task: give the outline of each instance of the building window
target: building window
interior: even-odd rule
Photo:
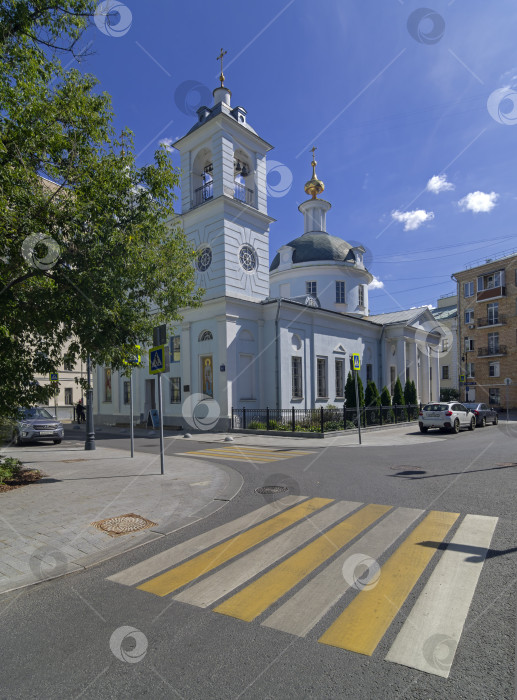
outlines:
[[[468,310],[470,311],[465,311],[465,323],[468,324],[472,324],[474,321],[474,311],[472,310]]]
[[[109,368],[104,368],[104,402],[108,403],[112,402],[112,370]]]
[[[170,377],[170,404],[177,404],[181,403],[181,377]]]
[[[315,297],[317,296],[317,282],[315,281],[307,281],[306,284],[306,295],[312,296]]]
[[[180,335],[170,337],[170,362],[180,362]]]
[[[367,364],[366,367],[366,378],[367,382],[373,380],[373,365],[371,364]]]
[[[494,325],[498,323],[498,314],[499,306],[498,302],[494,302],[487,305],[487,323],[490,325]]]
[[[442,341],[442,351],[443,353],[447,353],[449,349],[449,340],[446,338],[445,337]]]
[[[336,303],[344,304],[345,302],[345,282],[343,281],[336,281]]]
[[[445,365],[443,366],[442,367],[442,379],[447,380],[449,379],[449,366]]]
[[[199,251],[198,256],[196,262],[196,266],[199,272],[205,272],[210,267],[212,260],[212,251],[208,246]]]
[[[124,381],[123,384],[123,401],[124,405],[128,405],[130,402],[130,382],[128,381]]]
[[[65,359],[64,362],[64,370],[69,371],[73,371],[74,367],[74,366],[71,360],[67,359]]]
[[[364,307],[365,303],[364,285],[359,285],[358,288],[358,300],[359,306],[360,306]]]
[[[253,248],[248,245],[244,245],[239,252],[239,261],[241,266],[245,271],[250,272],[254,271],[257,267],[257,256]]]
[[[467,362],[466,365],[467,377],[470,378],[474,378],[475,376],[475,364],[472,362]]]
[[[203,330],[200,334],[197,341],[201,342],[213,340],[213,336],[212,332],[208,330]]]
[[[500,405],[500,389],[498,388],[489,388],[489,403],[492,405]]]
[[[390,392],[393,396],[396,380],[396,367],[394,366],[390,366]]]
[[[317,398],[327,398],[328,395],[327,390],[327,358],[317,358]]]
[[[64,395],[65,405],[73,405],[73,389],[71,388],[65,388],[64,393]]]
[[[475,339],[466,337],[465,340],[465,352],[473,351],[474,349],[474,340]]]
[[[470,297],[474,295],[474,282],[473,281],[464,283],[464,297]]]
[[[302,387],[302,357],[292,357],[291,367],[292,375],[292,398],[298,399],[302,398],[303,394]]]
[[[489,365],[489,376],[492,377],[499,377],[500,375],[500,363],[498,362],[490,362]]]
[[[344,397],[344,360],[338,358],[335,362],[335,387],[336,397],[340,398]]]
[[[488,333],[488,348],[490,354],[494,354],[499,352],[499,332]]]

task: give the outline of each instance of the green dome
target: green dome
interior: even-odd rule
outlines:
[[[355,262],[355,255],[352,250],[352,246],[344,240],[326,233],[306,233],[290,242],[287,245],[293,248],[292,262],[293,264],[317,261]],[[280,254],[277,253],[270,267],[270,272],[278,268],[280,261]]]

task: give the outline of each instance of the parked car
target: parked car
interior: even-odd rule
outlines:
[[[20,417],[13,431],[13,442],[19,446],[23,443],[33,441],[50,440],[55,444],[61,443],[63,436],[64,430],[62,423],[54,418],[45,408],[19,408]]]
[[[476,425],[484,428],[489,421],[494,425],[497,425],[498,421],[498,414],[493,408],[483,403],[472,403],[471,402],[462,404],[473,412],[476,417]]]
[[[437,428],[441,430],[448,430],[457,433],[463,428],[474,430],[476,426],[476,417],[474,413],[464,405],[457,402],[436,402],[425,405],[419,412],[419,428],[422,433],[426,433],[431,428]]]

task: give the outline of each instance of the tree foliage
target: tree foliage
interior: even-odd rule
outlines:
[[[393,405],[404,405],[405,401],[404,398],[404,394],[401,382],[398,376],[394,387],[393,400]]]
[[[440,388],[440,401],[450,401],[459,400],[459,392],[457,389],[450,387],[452,388]]]
[[[389,389],[385,386],[384,386],[381,393],[381,405],[384,406],[391,406],[391,395]]]
[[[349,371],[345,387],[345,403],[347,408],[357,408],[356,399],[354,378],[351,371]],[[363,384],[362,383],[361,378],[357,372],[358,389],[359,399],[359,403],[360,407],[365,405]]]
[[[370,380],[367,384],[365,392],[365,405],[371,407],[381,406],[381,397],[379,393],[376,385],[374,381]]]
[[[197,304],[201,294],[195,290],[194,253],[180,228],[174,222],[174,189],[180,180],[164,147],[159,149],[150,163],[137,168],[130,129],[115,136],[110,96],[100,92],[94,76],[61,66],[61,52],[77,54],[76,44],[97,4],[89,0],[39,0],[32,2],[5,0],[0,7],[0,55],[3,67],[0,76],[0,416],[12,414],[13,406],[47,401],[52,392],[51,386],[36,386],[33,376],[56,370],[63,360],[63,347],[67,347],[67,359],[73,362],[90,352],[93,362],[119,368],[135,344],[146,344],[155,324],[178,322],[180,308]]]
[[[404,387],[404,401],[406,405],[417,405],[417,393],[416,386],[414,380],[407,380]]]

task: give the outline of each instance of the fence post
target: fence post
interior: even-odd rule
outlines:
[[[246,409],[247,408],[243,407],[243,429],[246,429]]]
[[[346,405],[344,402],[343,407],[343,418],[344,430],[346,430]]]
[[[266,407],[266,428],[269,432],[270,429],[269,414],[269,407]]]
[[[231,425],[232,431],[234,428],[234,409],[232,406],[231,419]]]
[[[293,405],[292,410],[292,432],[295,432],[295,409]]]
[[[323,407],[320,407],[320,429],[321,433],[324,433],[324,412]]]
[[[394,419],[395,425],[397,422],[397,405],[395,405],[394,408]]]

